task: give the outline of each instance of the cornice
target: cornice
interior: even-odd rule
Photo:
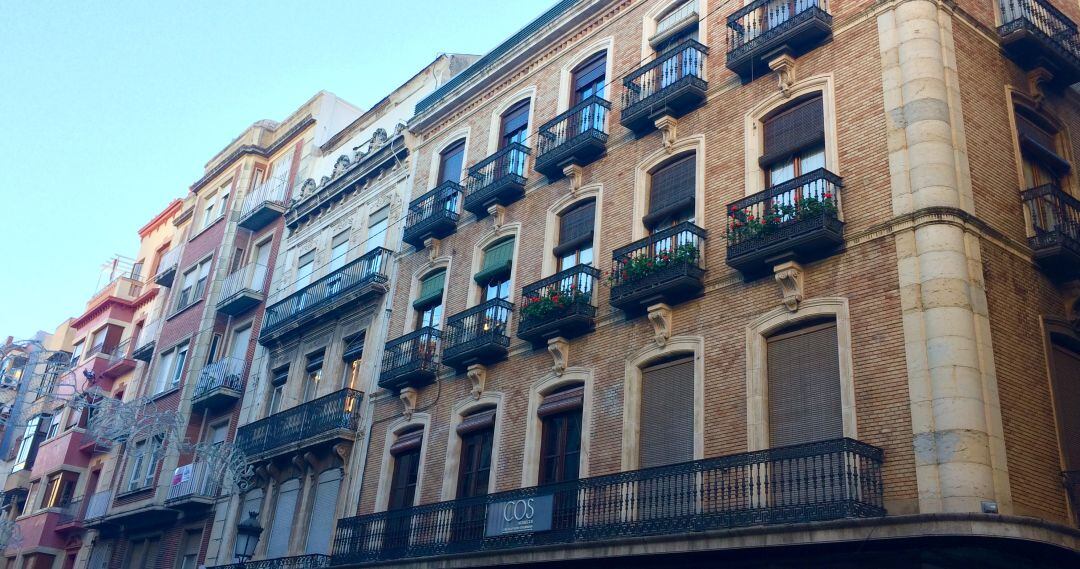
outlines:
[[[280,149],[299,133],[316,122],[314,118],[309,114],[279,137],[271,144],[265,147],[257,145],[242,145],[215,166],[202,177],[191,185],[190,190],[197,193],[203,187],[243,156],[251,154],[262,157],[267,158]]]
[[[179,210],[183,202],[180,198],[176,198],[169,205],[156,215],[140,229],[138,231],[139,236],[143,238],[147,237],[152,231],[161,225],[163,225],[168,218]]]

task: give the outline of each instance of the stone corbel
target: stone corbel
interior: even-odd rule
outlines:
[[[266,470],[269,475],[271,480],[280,480],[282,473],[279,467],[275,463],[271,463],[267,465]]]
[[[664,347],[671,336],[672,322],[672,312],[670,306],[664,303],[650,305],[647,309],[647,317],[654,330],[654,341],[658,347]]]
[[[780,286],[783,299],[782,303],[789,311],[794,312],[798,311],[799,304],[804,297],[803,282],[803,269],[800,264],[794,261],[788,261],[774,266],[774,276],[776,281]]]
[[[290,461],[292,465],[296,468],[299,473],[303,473],[306,469],[305,468],[306,464],[305,458],[302,453],[298,453],[291,456]]]
[[[786,52],[768,61],[769,68],[777,73],[779,90],[785,98],[790,97],[791,91],[796,80],[796,59]]]
[[[481,364],[472,364],[467,369],[467,376],[472,387],[471,392],[473,398],[478,400],[485,389],[487,376],[487,367]]]
[[[349,455],[352,449],[352,443],[347,441],[343,441],[336,444],[331,448],[333,452],[343,463],[347,464]]]
[[[492,225],[495,230],[499,230],[506,223],[506,210],[504,206],[495,204],[488,208],[488,212],[492,219]]]
[[[670,116],[666,115],[656,119],[655,124],[656,128],[662,132],[662,143],[665,150],[669,155],[673,151],[674,145],[677,138],[677,126],[678,120]]]
[[[1041,106],[1045,98],[1045,88],[1053,80],[1053,75],[1050,71],[1043,67],[1038,67],[1027,73],[1027,78],[1029,94],[1038,106]]]
[[[261,482],[265,482],[271,480],[271,473],[266,465],[260,465],[254,469],[254,474]]]
[[[575,164],[570,164],[565,167],[563,171],[564,175],[567,176],[570,182],[570,191],[573,196],[581,187],[583,175],[583,169],[579,166]]]
[[[319,462],[316,456],[312,452],[308,451],[303,453],[303,458],[306,463],[314,470],[319,470]]]
[[[430,238],[425,239],[424,244],[426,250],[428,254],[428,259],[429,267],[434,267],[436,260],[440,257],[441,249],[441,240],[436,238],[428,237]]]
[[[569,347],[569,341],[563,337],[559,336],[548,340],[548,350],[553,358],[553,364],[552,368],[555,374],[560,376],[564,373],[568,363]]]
[[[414,411],[415,411],[418,394],[415,388],[410,387],[406,387],[401,390],[399,397],[404,406],[403,414],[406,420],[411,420]]]

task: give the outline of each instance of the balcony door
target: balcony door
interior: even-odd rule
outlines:
[[[295,290],[300,291],[309,285],[314,271],[315,261],[315,251],[313,250],[306,253],[299,258],[296,275]],[[305,294],[300,296],[297,300],[294,311],[299,312],[308,304],[309,300],[308,295]]]
[[[464,418],[457,428],[457,433],[461,440],[461,447],[456,498],[462,500],[487,495],[490,477],[495,415],[495,408],[474,413]],[[464,504],[455,508],[453,528],[453,541],[467,541],[483,539],[485,527],[486,502]]]
[[[572,75],[573,88],[571,106],[575,106],[592,97],[605,98],[606,84],[606,73],[607,51],[602,51],[593,56],[573,70]],[[568,136],[572,137],[590,130],[604,131],[605,109],[598,105],[592,104],[582,109]]]
[[[766,187],[773,188],[804,175],[826,168],[824,120],[822,95],[818,94],[784,108],[763,120],[764,153],[758,160],[764,171]],[[824,181],[819,178],[773,196],[770,201],[770,206],[778,209],[782,221],[787,221],[797,216],[800,205],[808,199],[823,200],[827,191]]]
[[[252,289],[261,292],[265,290],[266,286],[266,279],[270,262],[271,244],[270,240],[256,245],[256,251],[253,260],[254,264],[250,278],[250,285]]]
[[[309,519],[305,553],[310,554],[321,554],[325,555],[330,553],[330,544],[334,526],[336,509],[342,478],[342,470],[338,468],[332,468],[319,474],[315,491],[315,496]]]
[[[686,40],[697,40],[699,35],[697,19],[688,19],[689,14],[697,10],[697,0],[689,0],[670,10],[656,22],[658,32],[663,33],[678,27],[677,31],[655,44],[654,48],[658,58]],[[698,53],[694,50],[685,50],[685,54],[669,56],[661,65],[659,82],[660,88],[664,88],[689,75],[699,75],[696,64],[699,60]]]
[[[300,481],[297,477],[284,481],[279,487],[268,537],[265,558],[272,558],[284,557],[288,554],[290,538],[292,534],[293,525],[300,487]]]
[[[415,501],[419,468],[420,454],[424,431],[419,430],[399,435],[391,450],[393,469],[391,477],[388,505],[388,512],[411,509]],[[406,513],[391,514],[388,516],[384,533],[384,549],[402,549],[408,547],[410,539],[411,516]]]
[[[233,332],[230,347],[229,355],[233,362],[245,362],[246,356],[251,339],[252,327],[249,325]],[[240,374],[242,372],[238,369],[229,369],[230,373]],[[239,367],[240,363],[234,364]]]
[[[574,386],[546,395],[537,412],[542,424],[541,433],[540,468],[538,480],[540,485],[556,484],[570,482],[579,479],[580,468],[583,386]],[[552,523],[553,529],[565,529],[574,527],[577,513],[578,495],[576,487],[563,486],[554,491]]]
[[[651,468],[687,462],[694,460],[694,366],[692,357],[683,357],[676,360],[653,365],[641,371],[641,403],[639,437],[639,468]],[[697,478],[694,473],[687,472],[660,477],[652,477],[639,483],[637,489],[638,501],[636,510],[639,520],[687,516],[696,513]]]
[[[501,118],[499,145],[500,150],[517,143],[525,146],[528,136],[529,124],[530,100],[526,99],[514,105],[503,114]],[[504,159],[504,166],[494,173],[496,178],[500,177],[505,174],[524,175],[525,154],[518,151],[511,151]]]

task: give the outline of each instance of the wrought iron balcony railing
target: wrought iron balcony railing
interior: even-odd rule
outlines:
[[[459,218],[458,210],[462,197],[463,187],[455,182],[447,181],[422,195],[410,203],[402,240],[418,249],[423,248],[425,240],[429,238],[441,239],[453,233]]]
[[[136,346],[131,355],[131,358],[149,363],[151,361],[154,351],[157,337],[160,331],[162,318],[154,318],[147,323],[140,331],[136,340]]]
[[[728,38],[727,67],[738,74],[745,80],[766,75],[771,72],[767,61],[782,50],[796,56],[803,54],[824,42],[832,33],[832,16],[828,11],[828,0],[755,0],[733,13],[727,18]]]
[[[517,335],[525,340],[535,343],[543,342],[550,338],[560,336],[570,339],[592,331],[595,326],[596,307],[594,293],[600,274],[600,270],[588,265],[577,265],[522,288]]]
[[[491,205],[509,205],[524,195],[524,187],[527,181],[526,164],[531,149],[519,143],[513,143],[486,158],[470,168],[463,201],[464,209],[473,213],[478,217],[484,217]]]
[[[706,56],[709,48],[694,40],[688,39],[662,52],[653,60],[623,78],[624,92],[620,123],[639,134],[655,128],[655,119],[666,115],[677,117],[684,115],[704,101],[707,88],[707,83],[704,77]]]
[[[331,566],[331,557],[327,555],[315,554],[304,555],[258,560],[209,567],[205,569],[323,569]]]
[[[333,393],[285,410],[239,428],[236,437],[236,444],[248,458],[271,456],[340,438],[351,438],[359,425],[363,393],[350,389],[343,389]]]
[[[379,247],[351,262],[267,308],[260,340],[263,344],[273,338],[277,338],[304,325],[309,325],[343,308],[346,304],[362,301],[386,293],[392,251]]]
[[[136,365],[131,353],[132,341],[130,338],[120,343],[109,352],[109,357],[107,366],[102,374],[108,378],[116,378],[132,370]]]
[[[611,106],[610,102],[598,96],[593,96],[585,99],[573,107],[541,126],[538,130],[537,154],[534,169],[553,180],[562,177],[564,168],[570,165],[584,166],[599,157],[605,151],[608,138],[606,119]]]
[[[269,271],[267,266],[256,263],[249,263],[226,277],[223,282],[217,305],[217,310],[223,313],[236,316],[258,305],[263,301],[268,279]]]
[[[883,516],[882,449],[846,438],[745,453],[595,477],[341,519],[337,525],[332,564],[339,565],[534,546],[592,542],[631,537],[680,534],[727,528]],[[534,501],[533,527],[544,531],[528,531],[490,518],[503,513],[503,506],[524,498]]]
[[[788,257],[804,260],[811,260],[825,256],[836,250],[843,242],[843,223],[840,219],[842,179],[828,170],[818,169],[732,203],[728,205],[727,246],[727,264],[752,276],[771,269],[772,260]]]
[[[288,189],[287,179],[279,177],[265,180],[247,195],[241,207],[238,226],[254,231],[266,226],[271,221],[285,212]]]
[[[405,387],[421,387],[434,381],[438,374],[440,366],[440,356],[441,333],[438,329],[431,327],[424,327],[388,342],[385,346],[379,382],[380,387],[396,392]]]
[[[513,311],[513,304],[506,300],[495,298],[447,318],[444,336],[442,362],[446,365],[460,369],[475,363],[488,364],[505,358],[509,347],[509,319]]]
[[[670,228],[655,232],[649,236],[613,251],[613,265],[609,280],[611,285],[610,300],[611,305],[634,315],[655,303],[677,304],[695,296],[703,289],[704,268],[702,258],[707,232],[690,222],[683,222]]]
[[[166,498],[166,503],[174,503],[191,500],[209,502],[218,496],[221,485],[219,477],[223,473],[211,468],[209,464],[203,461],[178,467],[175,473]]]
[[[84,503],[82,499],[77,499],[62,505],[58,516],[57,525],[58,527],[62,526],[67,527],[77,525],[81,523],[83,519],[83,507]]]
[[[85,521],[97,520],[103,518],[107,513],[112,500],[113,492],[110,490],[106,490],[95,493],[91,495],[86,508],[84,516]]]
[[[1076,24],[1048,0],[998,0],[1002,25],[997,29],[1004,49],[1017,64],[1026,69],[1046,65],[1053,74],[1053,82],[1059,85],[1069,85],[1080,79],[1080,38]]]
[[[1066,277],[1080,274],[1080,200],[1066,193],[1057,184],[1047,184],[1024,191],[1021,196],[1030,219],[1032,235],[1027,239],[1036,261],[1044,270],[1053,275]]]
[[[192,398],[192,405],[197,408],[206,407],[218,407],[222,404],[238,401],[244,390],[245,360],[234,357],[225,357],[204,367],[200,372]]]
[[[162,286],[171,287],[175,276],[180,258],[181,247],[173,247],[163,254],[159,261],[157,273],[154,277],[155,282]]]

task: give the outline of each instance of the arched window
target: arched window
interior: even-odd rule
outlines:
[[[694,459],[694,365],[692,355],[654,364],[641,370],[641,405],[639,438],[639,468],[646,468],[689,461]]]
[[[425,276],[420,279],[419,293],[413,302],[413,306],[416,312],[416,329],[428,326],[438,329],[441,325],[443,310],[443,295],[446,273],[445,269],[440,269]]]
[[[412,507],[416,497],[420,457],[424,433],[422,427],[399,434],[390,449],[393,464],[389,492],[388,511]],[[384,547],[389,548],[403,547],[409,543],[410,533],[410,516],[401,516],[388,520],[384,534]]]
[[[439,155],[439,167],[436,185],[449,181],[457,183],[461,181],[465,150],[465,139],[463,138],[452,143],[443,149]]]
[[[571,107],[593,96],[604,98],[605,94],[607,51],[600,51],[592,56],[572,70],[572,90]]]
[[[764,169],[766,177],[766,187],[772,187],[800,176],[826,167],[825,150],[825,138],[822,95],[817,93],[786,106],[771,114],[762,121],[763,131],[763,154],[759,159],[760,166]]]
[[[841,392],[841,385],[836,320],[829,319],[806,324],[780,331],[767,339],[766,354],[769,445],[773,447],[800,444],[844,437]]]
[[[687,0],[672,7],[656,19],[656,33],[650,41],[657,53],[661,53],[685,40],[698,38],[698,0]]]
[[[557,270],[561,271],[581,264],[590,266],[593,262],[593,251],[595,212],[595,200],[590,199],[577,202],[559,214],[559,232],[557,245],[553,248],[553,253],[558,263]]]
[[[691,153],[665,163],[653,170],[650,175],[648,212],[642,220],[646,228],[655,232],[688,221],[693,223],[695,219],[696,179],[696,153]]]
[[[482,263],[480,269],[474,276],[474,281],[482,288],[482,302],[497,299],[507,300],[510,296],[510,288],[515,242],[515,238],[511,237],[499,241],[484,249]]]
[[[576,480],[579,476],[581,443],[582,410],[584,399],[584,385],[570,385],[546,395],[536,412],[542,423],[539,483],[544,484]]]
[[[528,122],[530,106],[530,99],[525,99],[513,105],[502,114],[501,119],[499,145],[500,149],[515,143],[524,144],[528,136]]]

